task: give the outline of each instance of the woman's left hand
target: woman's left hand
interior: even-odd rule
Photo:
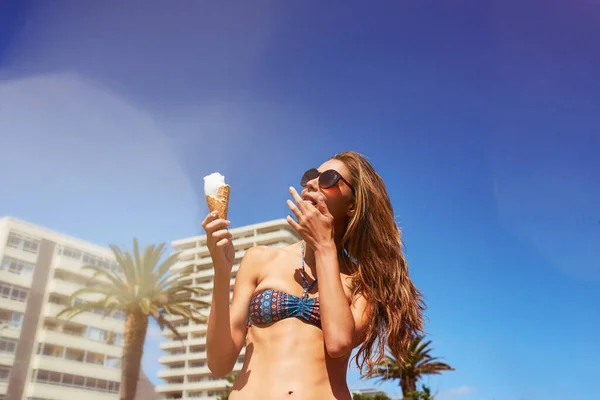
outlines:
[[[333,225],[334,219],[328,209],[323,195],[319,193],[318,202],[316,207],[309,201],[303,200],[294,188],[290,186],[290,192],[297,205],[290,200],[286,202],[298,221],[297,223],[289,214],[287,217],[287,221],[296,231],[306,243],[309,246],[314,250],[318,250],[320,246],[330,245],[334,242]]]

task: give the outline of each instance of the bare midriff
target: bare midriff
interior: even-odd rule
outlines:
[[[324,344],[323,333],[319,328],[296,318],[289,318],[264,325],[253,325],[248,329],[246,345],[246,354],[243,368],[234,384],[229,399],[233,400],[306,399],[351,399],[351,395],[347,386],[346,377],[349,357],[333,358],[327,355]]]

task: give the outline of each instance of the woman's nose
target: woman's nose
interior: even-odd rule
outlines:
[[[311,191],[318,191],[319,187],[318,183],[319,179],[319,177],[317,177],[307,182],[306,188]]]

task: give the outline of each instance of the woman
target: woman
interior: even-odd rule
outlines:
[[[288,215],[287,220],[303,240],[285,248],[254,247],[248,250],[242,260],[237,274],[231,306],[229,302],[230,275],[234,259],[234,250],[228,228],[230,222],[209,214],[203,223],[215,271],[214,287],[207,336],[207,364],[215,376],[222,377],[230,373],[245,343],[246,353],[243,369],[234,384],[230,399],[352,399],[345,378],[352,349],[360,345],[355,363],[368,374],[382,357],[386,344],[397,357],[403,358],[413,335],[422,331],[424,305],[420,294],[411,281],[402,248],[400,233],[384,183],[368,161],[356,152],[345,152],[336,155],[318,168],[308,170],[301,179],[303,189],[301,195],[289,188],[294,201],[287,200],[294,217]]]

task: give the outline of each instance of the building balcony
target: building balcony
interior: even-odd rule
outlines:
[[[201,352],[190,352],[181,354],[164,356],[159,358],[159,363],[163,365],[167,365],[180,362],[190,360],[188,361],[193,361],[206,360],[207,354],[205,350]]]
[[[156,386],[156,392],[158,393],[165,394],[173,392],[179,392],[185,390],[189,391],[200,390],[222,390],[226,389],[229,384],[226,380],[219,380],[217,381],[190,382],[183,384],[167,384]]]
[[[207,352],[205,351],[195,352],[191,352],[187,353],[187,359],[192,361],[205,360],[207,359]]]
[[[6,326],[0,327],[0,336],[6,338],[10,338],[19,340],[21,335],[21,328],[15,326],[10,325]]]
[[[93,276],[94,272],[86,269],[81,269],[85,264],[80,260],[76,260],[72,258],[64,256],[57,255],[54,260],[55,268],[77,274],[78,275],[90,278]]]
[[[7,298],[0,297],[0,308],[16,312],[23,313],[24,315],[26,308],[26,302],[22,302],[14,300]]]
[[[93,364],[69,360],[57,357],[41,355],[36,355],[33,359],[33,368],[53,371],[99,379],[102,379],[112,381],[120,381],[121,375],[121,368],[109,368],[102,365]]]
[[[27,385],[26,397],[30,398],[72,400],[114,400],[118,398],[118,393],[103,392],[86,389],[67,386],[62,386],[37,382],[32,382]]]
[[[164,369],[158,372],[156,375],[159,378],[176,378],[181,377],[187,375],[207,375],[211,374],[209,367],[201,367],[195,368],[185,367],[187,368]]]
[[[206,345],[206,337],[201,338],[185,339],[182,341],[174,339],[172,341],[160,343],[160,349],[166,351],[180,348],[184,348],[188,346],[202,345]]]
[[[5,351],[0,351],[0,365],[5,365],[12,366],[14,363],[15,357],[14,353],[4,352]]]
[[[206,329],[206,324],[194,324],[182,326],[177,328],[177,331],[185,338],[189,332],[193,332],[195,333]],[[173,343],[176,341],[180,343],[182,342],[176,338],[174,333],[170,329],[166,328],[162,331],[162,335],[167,338],[172,339]],[[206,315],[208,314],[208,311],[202,310],[202,313]],[[185,344],[186,339],[184,339]]]
[[[174,378],[193,375],[206,375],[213,376],[207,366],[204,367],[192,368],[185,368],[162,370],[157,373],[157,377],[163,379]],[[225,388],[228,383],[224,378],[223,380],[211,381],[193,382],[185,384],[166,384],[156,387],[157,392],[162,393],[181,390],[173,388],[181,385],[185,385],[186,390],[198,389],[191,385],[208,385],[218,387]],[[234,366],[233,371],[238,372],[242,369],[244,363],[238,362]],[[224,386],[219,386],[221,384]]]
[[[92,351],[108,355],[109,356],[119,358],[122,356],[122,347],[115,345],[111,345],[104,342],[96,341],[82,336],[78,336],[62,332],[46,330],[42,330],[38,338],[39,342],[52,344],[54,345]]]
[[[159,363],[166,366],[170,364],[180,363],[186,361],[205,361],[207,358],[207,351],[194,352],[190,351],[182,354],[167,355],[159,358]],[[245,357],[245,348],[244,346],[240,352],[239,357]]]
[[[163,370],[161,370],[157,373],[157,377],[160,378],[171,378],[182,377],[186,375],[187,373],[188,368],[184,367],[179,367],[181,368],[171,368]]]
[[[168,369],[162,370],[157,373],[157,378],[172,378],[179,377],[187,375],[213,375],[207,365],[203,367],[189,367],[172,369]],[[233,371],[240,371],[243,366],[243,362],[236,362],[233,367]]]
[[[160,349],[166,351],[181,348],[185,348],[187,340],[183,340],[183,342],[179,340],[174,340],[166,342],[161,342],[160,345]]]
[[[212,268],[208,268],[199,271],[190,275],[190,277],[198,279],[206,278],[210,277],[214,277],[214,271]],[[204,287],[202,284],[200,286]]]
[[[124,321],[115,319],[110,317],[106,317],[104,318],[100,315],[88,312],[77,315],[77,316],[71,319],[73,322],[102,329],[111,332],[123,334],[124,332]],[[52,303],[47,303],[45,309],[45,316],[52,318],[56,318],[57,314],[65,308],[65,306]]]
[[[158,361],[161,364],[168,364],[180,362],[185,361],[189,358],[187,352],[182,354],[168,355],[160,357]]]
[[[38,256],[37,253],[33,253],[7,246],[5,246],[3,254],[10,257],[14,258],[31,263],[36,264]]]
[[[76,291],[83,288],[83,286],[79,284],[72,282],[67,281],[60,279],[53,279],[50,283],[48,289],[51,293],[62,294],[60,295],[70,296]]]
[[[23,276],[3,270],[4,271],[0,271],[0,281],[16,286],[24,287],[26,288],[30,288],[32,283],[32,275]]]
[[[186,383],[186,390],[190,391],[207,390],[214,390],[214,391],[226,389],[230,384],[224,379],[220,380],[208,381],[190,382]]]

